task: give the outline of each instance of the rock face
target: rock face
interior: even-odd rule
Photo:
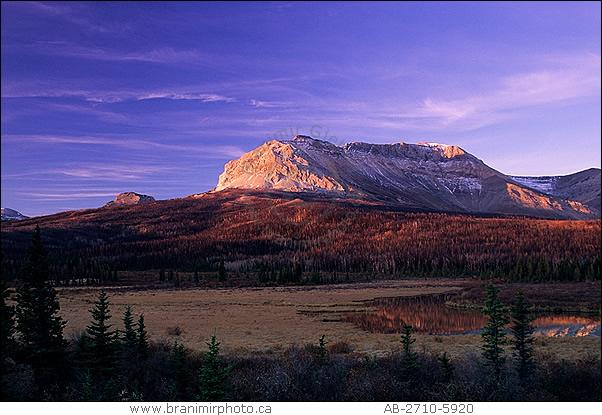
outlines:
[[[113,202],[111,201],[105,204],[104,207],[113,207],[118,206],[135,205],[155,201],[155,200],[152,196],[144,195],[132,192],[127,192],[118,194]]]
[[[1,221],[18,220],[28,218],[28,217],[23,215],[19,212],[15,210],[8,208],[1,208]]]
[[[214,191],[231,188],[272,190],[311,193],[329,196],[356,198],[410,209],[479,214],[507,214],[568,219],[583,219],[599,217],[599,212],[576,200],[567,200],[524,185],[510,177],[487,166],[479,159],[456,146],[433,143],[408,144],[404,143],[386,144],[348,143],[341,147],[305,136],[297,136],[291,140],[277,140],[271,141],[233,161],[228,162]]]

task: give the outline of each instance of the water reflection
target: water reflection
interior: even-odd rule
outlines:
[[[412,326],[415,333],[439,335],[477,334],[486,323],[486,317],[478,310],[461,310],[445,307],[445,301],[449,299],[451,295],[432,295],[430,296],[388,298],[375,300],[365,303],[369,306],[376,308],[376,312],[344,314],[343,319],[371,333],[399,333],[404,322]],[[587,317],[564,315],[544,316],[537,317],[533,324],[536,328],[535,334],[555,337],[574,336],[600,336],[600,316]]]

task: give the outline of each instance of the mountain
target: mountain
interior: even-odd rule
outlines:
[[[107,202],[103,207],[112,207],[123,206],[136,205],[149,202],[156,201],[152,196],[144,195],[132,192],[125,192],[117,195],[114,201]]]
[[[572,200],[580,202],[595,210],[600,214],[601,208],[601,170],[596,168],[591,168],[573,174],[561,176],[541,176],[537,177],[523,176],[509,176],[515,181],[526,187],[557,197],[568,200]]]
[[[15,210],[8,208],[1,208],[1,220],[3,221],[18,220],[28,218],[28,217],[23,215],[19,212]]]
[[[599,217],[600,212],[590,208],[579,201],[548,194],[536,188],[530,187],[488,166],[479,159],[456,146],[433,143],[406,144],[402,142],[393,144],[348,143],[341,147],[306,136],[297,136],[291,140],[273,140],[227,164],[214,191],[229,189],[258,189],[268,191],[282,191],[342,198],[353,198],[400,209],[478,214],[520,215],[545,218],[570,219],[589,219]],[[562,188],[568,193],[570,184]]]

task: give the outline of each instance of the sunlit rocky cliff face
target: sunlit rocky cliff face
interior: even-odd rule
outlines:
[[[103,207],[113,207],[118,206],[135,205],[155,201],[155,200],[152,196],[144,195],[132,192],[127,192],[118,194],[114,201],[107,202]]]
[[[274,140],[226,164],[224,173],[220,176],[215,191],[233,188],[244,189],[256,189],[311,193],[319,195],[361,199],[377,203],[418,210],[482,214],[503,214],[565,219],[587,219],[599,217],[600,212],[575,199],[569,200],[546,193],[532,186],[527,185],[488,166],[479,159],[456,146],[433,143],[408,144],[404,143],[385,144],[351,143],[340,146],[305,136],[297,136],[291,140]]]

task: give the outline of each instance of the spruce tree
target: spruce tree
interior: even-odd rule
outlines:
[[[211,341],[207,345],[209,350],[203,356],[201,363],[201,369],[199,379],[199,393],[196,398],[199,401],[210,401],[214,402],[223,400],[228,389],[229,389],[228,380],[230,372],[234,366],[226,367],[219,356],[219,352],[220,342],[217,342],[215,334],[211,336]]]
[[[38,386],[43,388],[49,386],[65,369],[66,348],[68,343],[63,336],[63,330],[66,323],[58,314],[60,307],[56,291],[49,283],[50,276],[48,259],[46,251],[42,244],[40,228],[36,226],[22,275],[24,282],[16,289],[16,330],[18,334],[18,349],[20,360],[28,364],[33,368]]]
[[[412,344],[415,343],[416,339],[412,338],[411,334],[412,326],[407,324],[404,321],[401,337],[401,341],[403,348],[403,353],[401,369],[401,376],[403,380],[411,380],[414,376],[414,374],[417,368],[417,361],[418,357],[417,353],[413,350]]]
[[[531,305],[526,299],[522,291],[518,291],[517,296],[511,310],[511,315],[513,322],[511,329],[514,337],[511,343],[513,351],[513,355],[517,358],[518,363],[517,370],[520,379],[522,383],[526,382],[532,373],[534,369],[533,350],[532,345],[534,328],[531,323],[534,319],[531,314]]]
[[[329,343],[325,341],[325,335],[322,335],[319,340],[317,351],[318,358],[320,362],[323,362],[326,357],[328,351],[325,345]]]
[[[99,376],[105,381],[116,374],[119,363],[119,354],[118,331],[111,329],[112,325],[108,323],[111,317],[106,293],[103,289],[99,295],[97,300],[94,304],[94,308],[90,310],[93,320],[87,328],[85,347],[83,353],[86,366],[94,376]]]
[[[144,316],[145,315],[141,314],[138,321],[137,326],[137,344],[136,348],[138,357],[142,360],[148,359],[149,353],[149,346],[147,334],[144,321]]]
[[[222,282],[226,280],[226,271],[225,267],[224,260],[222,259],[219,264],[218,271],[218,280]]]
[[[90,373],[86,372],[84,375],[80,392],[80,401],[87,402],[91,402],[96,400],[95,398],[94,385],[92,377]]]
[[[505,325],[509,323],[509,318],[504,314],[502,302],[498,298],[499,290],[492,284],[487,285],[487,297],[483,311],[488,318],[487,322],[481,333],[484,343],[482,347],[483,355],[485,359],[484,363],[493,367],[496,379],[500,378],[504,362],[504,352],[503,345],[507,344],[506,334],[504,330]]]
[[[442,356],[438,357],[438,359],[441,363],[442,379],[443,383],[447,383],[451,382],[455,368],[451,360],[447,355],[447,352],[444,352]]]
[[[8,286],[5,284],[4,271],[0,276],[0,288],[1,292],[0,303],[0,356],[2,360],[2,364],[4,365],[4,359],[9,357],[14,349],[14,316],[15,312],[14,307],[7,304],[6,300],[10,298],[11,293]],[[3,256],[0,250],[0,254],[3,262]]]
[[[1,369],[0,399],[4,401],[10,399],[9,386],[4,377],[10,372],[13,367],[12,361],[10,359],[13,355],[15,347],[14,337],[14,306],[10,306],[5,302],[11,295],[8,287],[5,283],[3,270],[0,279],[0,288],[1,292],[0,303],[0,357]],[[1,250],[0,254],[3,263],[3,255]]]
[[[123,318],[123,323],[124,327],[122,340],[123,351],[126,358],[131,358],[137,354],[137,334],[135,328],[136,325],[133,322],[133,318],[131,312],[131,306],[127,305]]]
[[[188,355],[183,345],[175,341],[172,350],[170,362],[173,375],[172,379],[175,398],[177,401],[185,401],[191,384],[191,373],[188,361]]]

